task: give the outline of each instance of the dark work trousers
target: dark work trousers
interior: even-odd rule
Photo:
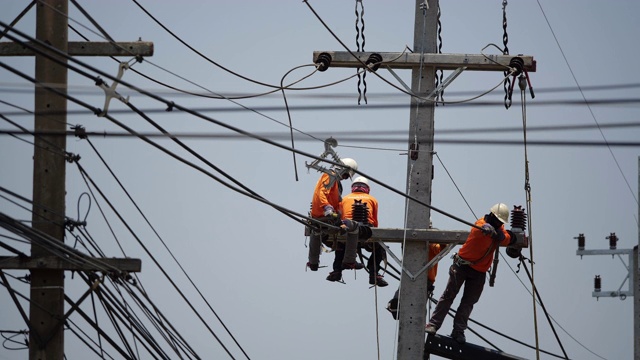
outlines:
[[[386,250],[380,244],[373,242],[375,243],[367,243],[364,247],[366,250],[372,252],[367,262],[367,267],[370,276],[374,276],[379,273],[381,267],[381,263],[386,259]]]
[[[336,248],[334,252],[335,256],[333,264],[333,270],[336,271],[341,272],[342,270],[342,265],[345,253],[345,244],[341,242],[338,242]]]
[[[386,258],[386,250],[380,245],[376,243],[371,244],[366,244],[371,246],[365,246],[366,250],[371,252],[371,257],[370,255],[367,263],[367,267],[370,276],[374,276],[379,273],[381,268],[381,264]],[[333,264],[333,271],[341,271],[345,255],[345,243],[339,242],[335,250],[335,258]],[[358,250],[362,246],[358,245]]]
[[[459,266],[454,263],[449,270],[449,279],[446,287],[433,313],[429,322],[437,328],[441,327],[445,317],[449,310],[461,287],[464,285],[463,295],[453,321],[453,331],[464,331],[467,327],[467,323],[474,305],[479,299],[482,293],[485,281],[486,274],[475,270],[467,265],[463,265]]]
[[[309,264],[313,264],[315,265],[319,264],[320,260],[321,247],[321,243],[325,242],[328,238],[328,236],[320,232],[314,231],[310,234],[309,247],[309,251],[308,260]]]

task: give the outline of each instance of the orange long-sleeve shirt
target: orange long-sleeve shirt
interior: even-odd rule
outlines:
[[[510,236],[504,228],[504,224],[501,227],[494,230],[504,232],[504,239],[498,243],[489,236],[485,235],[482,231],[476,228],[472,228],[467,239],[458,252],[458,255],[463,259],[475,264],[469,265],[474,269],[481,272],[487,272],[489,269],[493,260],[494,252],[497,246],[508,246],[511,240]],[[482,218],[476,221],[475,226],[481,227],[487,222]]]
[[[353,192],[343,197],[342,202],[342,219],[352,219],[353,205],[358,199],[364,204],[366,204],[368,209],[368,223],[373,227],[378,227],[378,202],[376,198],[369,194],[362,192]]]
[[[324,207],[328,205],[332,206],[337,213],[341,208],[341,201],[340,180],[336,179],[330,188],[325,187],[330,183],[330,176],[324,172],[316,184],[313,195],[311,210],[311,216],[314,218],[319,218],[324,216]]]
[[[441,252],[441,245],[439,244],[431,244],[430,242],[429,247],[428,261],[432,259]],[[438,268],[438,264],[436,263],[435,265],[431,267],[428,271],[427,277],[428,279],[431,283],[435,283]]]

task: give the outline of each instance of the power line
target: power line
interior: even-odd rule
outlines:
[[[207,133],[176,133],[136,132],[132,133],[111,131],[95,132],[87,131],[86,136],[109,138],[164,138],[171,140],[178,138],[235,140],[255,140],[238,134]],[[611,141],[607,142],[584,140],[527,140],[527,144],[532,146],[557,147],[636,147],[640,146],[640,141]],[[473,139],[436,139],[432,142],[439,144],[447,144],[501,146],[519,146],[523,144],[523,140]],[[348,147],[343,143],[376,143],[407,144],[407,139],[399,136],[395,138],[384,136],[387,132],[382,131],[380,137],[348,136],[340,136],[341,146]],[[4,130],[0,130],[0,135],[5,135],[78,136],[74,131],[57,132]],[[258,136],[274,141],[290,139],[289,135],[284,133],[263,133]],[[295,137],[296,141],[317,141],[304,137]],[[406,151],[406,149],[387,149],[391,151]]]

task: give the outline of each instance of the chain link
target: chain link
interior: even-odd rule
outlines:
[[[356,34],[356,47],[358,52],[365,52],[365,45],[366,41],[364,33],[365,26],[364,19],[364,8],[362,0],[356,0],[355,8],[356,22],[355,20]],[[362,99],[364,99],[365,104],[367,103],[366,92],[367,91],[366,78],[367,71],[365,71],[360,74],[360,68],[356,68],[358,79],[357,87],[358,93],[358,105],[360,105]],[[363,90],[361,90],[361,83],[363,86]],[[363,40],[360,42],[360,38]]]
[[[504,47],[503,52],[504,55],[509,55],[508,42],[507,23],[506,8],[508,4],[507,0],[503,0],[502,4],[503,14],[503,24],[502,22],[503,30],[503,43]],[[505,70],[504,74],[505,78],[503,86],[505,92],[504,103],[506,109],[509,109],[512,104],[512,100],[509,94],[511,87],[511,80],[509,76],[509,72]]]
[[[442,54],[442,38],[441,34],[442,30],[441,15],[441,9],[438,3],[437,20],[437,36],[438,46],[437,53]],[[435,77],[436,84],[435,85],[437,89],[443,82],[443,70],[439,69]],[[441,101],[444,107],[444,100],[443,96],[444,92],[444,87],[437,95],[436,99],[436,107],[439,103],[437,101]]]

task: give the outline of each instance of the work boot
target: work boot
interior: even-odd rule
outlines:
[[[346,270],[357,270],[362,269],[364,268],[364,264],[357,262],[353,262],[355,263],[344,263],[342,264],[342,268]]]
[[[457,330],[453,330],[451,334],[451,338],[452,338],[457,342],[460,344],[465,344],[466,342],[466,338],[463,331]]]
[[[438,330],[436,326],[430,323],[427,323],[425,327],[425,332],[432,335],[436,334],[437,330]]]
[[[371,276],[369,282],[369,284],[374,285],[376,285],[380,287],[384,287],[388,285],[388,284],[389,283],[384,280],[382,275],[377,275],[375,276]]]
[[[329,276],[325,279],[332,282],[341,281],[342,277],[342,273],[339,271],[333,271],[328,275]]]
[[[312,264],[308,262],[307,262],[306,266],[312,271],[317,271],[319,267],[319,264]]]

